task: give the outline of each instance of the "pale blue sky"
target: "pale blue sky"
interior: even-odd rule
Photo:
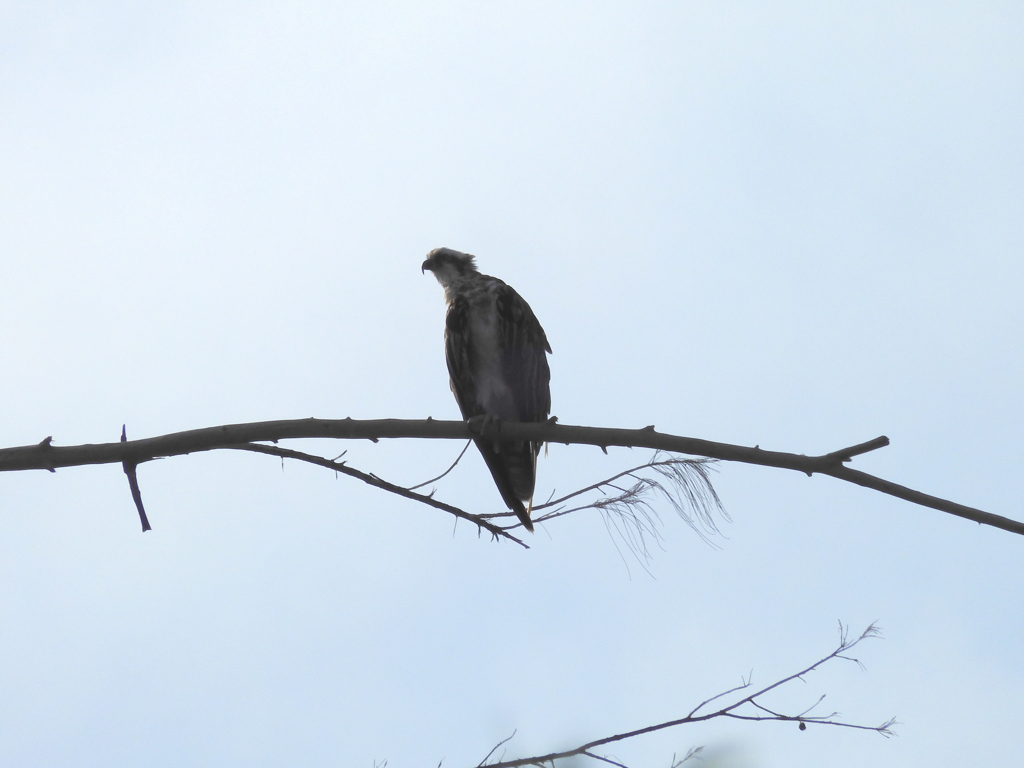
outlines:
[[[1021,520],[1024,360],[1024,9],[1017,3],[576,3],[0,4],[0,399],[4,404],[0,444],[103,442],[207,425],[295,417],[458,417],[443,362],[441,289],[418,266],[440,244],[475,253],[483,271],[509,281],[531,304],[551,339],[553,412],[565,423],[642,428],[803,453],[822,453],[886,433],[893,444],[854,463],[891,480]],[[446,516],[314,469],[257,456],[205,454],[145,464],[139,474],[154,530],[142,536],[120,466],[0,476],[0,764],[23,766],[375,766],[472,766],[516,728],[507,756],[526,756],[679,716],[749,673],[765,684],[831,651],[838,619],[858,631],[877,619],[887,638],[859,649],[867,671],[837,665],[777,701],[795,709],[827,692],[826,706],[859,723],[901,720],[895,740],[860,732],[732,722],[685,728],[608,750],[633,768],[659,765],[701,743],[716,767],[1008,765],[1018,762],[1024,663],[1024,539],[824,478],[724,464],[714,479],[731,517],[711,548],[664,508],[664,541],[645,569],[618,553],[599,516],[580,514],[540,527],[528,551],[488,541]],[[461,445],[400,443],[311,446],[402,484],[440,473]],[[539,466],[539,495],[591,482],[646,458],[647,453],[555,446]],[[437,493],[474,511],[495,511],[501,502],[478,456],[470,455]]]

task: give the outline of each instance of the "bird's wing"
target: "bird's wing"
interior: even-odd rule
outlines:
[[[546,420],[550,412],[550,373],[545,353],[550,353],[551,349],[543,329],[528,304],[510,287],[502,283],[496,293],[496,307],[504,373],[507,383],[514,394],[518,419],[525,422]]]
[[[445,340],[446,361],[450,377],[450,385],[465,420],[483,414],[477,403],[476,394],[476,384],[473,375],[473,346],[470,339],[469,318],[469,302],[461,296],[456,296],[449,306],[446,317]]]

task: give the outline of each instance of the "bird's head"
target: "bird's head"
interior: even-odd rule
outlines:
[[[428,255],[426,259],[422,264],[422,271],[431,271],[442,286],[447,286],[467,275],[476,272],[475,257],[446,247],[433,249]]]

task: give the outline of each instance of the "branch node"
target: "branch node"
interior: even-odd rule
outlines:
[[[151,526],[148,520],[141,496],[141,492],[136,473],[137,462],[122,461],[122,467],[128,479],[132,497],[138,512],[143,532],[151,530]],[[122,424],[121,443],[127,442],[126,431],[126,425]]]
[[[55,473],[56,470],[50,457],[54,448],[51,444],[52,440],[52,436],[48,436],[35,446],[36,449],[43,449],[46,455],[41,461],[42,467],[51,473]]]

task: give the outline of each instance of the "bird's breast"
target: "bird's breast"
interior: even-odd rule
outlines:
[[[469,341],[471,345],[477,405],[485,412],[504,419],[514,419],[517,413],[514,396],[506,378],[500,323],[493,295],[487,292],[471,304],[468,320]]]

